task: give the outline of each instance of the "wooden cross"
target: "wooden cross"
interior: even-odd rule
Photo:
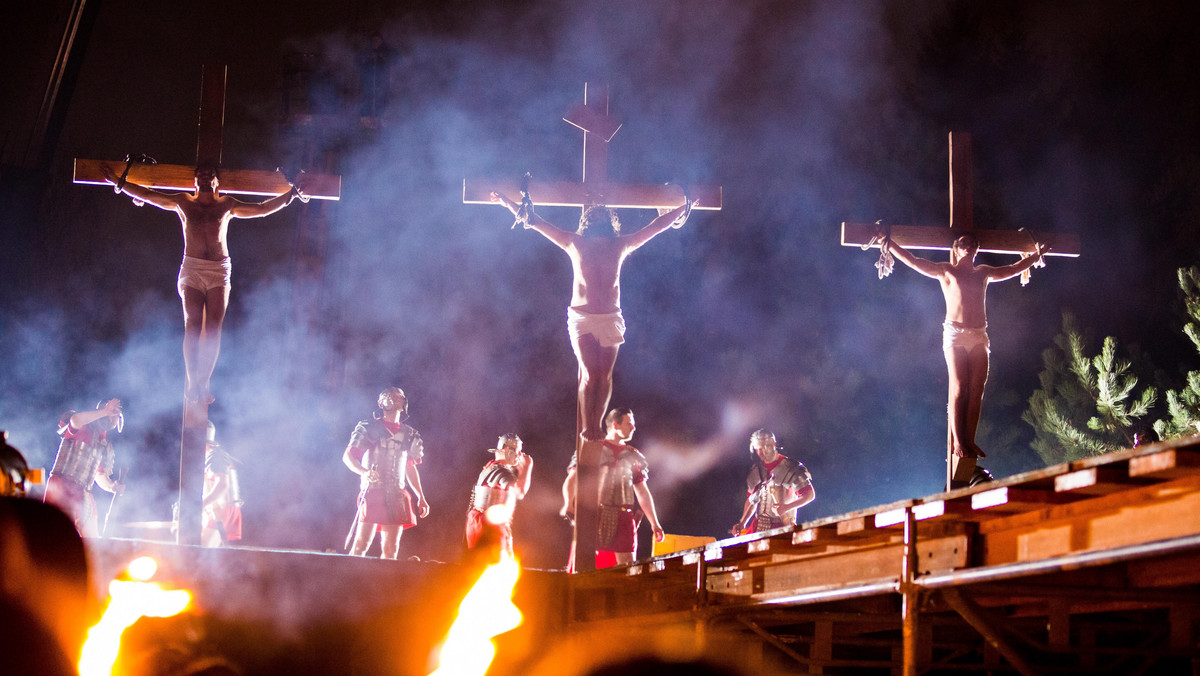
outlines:
[[[147,164],[129,164],[128,181],[155,189],[192,191],[195,187],[195,166],[206,165],[219,167],[222,151],[223,123],[225,100],[226,67],[208,65],[203,67],[195,165]],[[207,401],[185,401],[181,437],[179,500],[177,539],[179,544],[200,545],[204,466],[207,436]],[[221,169],[219,189],[221,193],[272,196],[287,192],[291,186],[279,171],[264,171]],[[304,191],[313,198],[336,200],[340,198],[340,175],[305,174]],[[73,183],[83,184],[110,185],[99,170],[104,161],[75,159]],[[121,162],[106,162],[111,165]]]
[[[1046,255],[1053,256],[1078,257],[1080,253],[1080,239],[1076,234],[1017,230],[974,229],[973,224],[973,190],[970,134],[952,131],[949,135],[950,215],[949,227],[892,225],[889,232],[892,241],[907,249],[949,250],[958,237],[969,232],[978,240],[980,252],[1019,254],[1033,253],[1037,243],[1046,243],[1052,248]],[[881,243],[874,241],[881,227],[875,224],[842,222],[841,241],[843,246],[878,247]],[[947,463],[947,491],[952,487],[952,482],[969,481],[977,463],[974,458],[957,458],[950,447],[951,433],[948,420]]]
[[[563,120],[584,131],[582,180],[578,183],[529,181],[528,191],[534,205],[588,207],[594,205],[604,205],[612,208],[673,209],[684,202],[684,190],[678,185],[630,184],[609,183],[607,175],[607,144],[621,127],[621,122],[610,113],[607,87],[585,85],[584,102],[568,111]],[[599,460],[603,442],[581,442],[582,420],[577,420],[576,438],[577,466],[577,485],[575,505],[574,562],[577,571],[593,570],[598,530]],[[463,189],[463,202],[467,204],[494,204],[490,197],[492,192],[515,196],[522,191],[518,180],[465,179]],[[720,187],[689,186],[688,199],[700,200],[694,209],[721,210],[722,192]],[[577,410],[583,410],[580,400]]]

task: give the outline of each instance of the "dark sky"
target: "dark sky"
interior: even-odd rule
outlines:
[[[323,209],[328,229],[314,269],[295,206],[264,220],[234,222],[229,231],[235,283],[210,414],[226,447],[243,462],[247,544],[337,550],[352,518],[356,479],[339,461],[350,431],[386,384],[405,388],[428,454],[421,471],[434,513],[404,537],[402,554],[455,560],[470,484],[499,433],[517,430],[536,460],[534,490],[518,512],[518,549],[530,566],[562,566],[569,530],[555,516],[574,425],[574,364],[564,326],[571,270],[562,252],[532,232],[513,230],[502,208],[460,204],[464,176],[579,180],[582,134],[560,117],[582,99],[584,82],[608,82],[623,127],[609,145],[609,177],[624,182],[722,185],[725,209],[694,214],[683,230],[667,232],[628,259],[621,286],[629,331],[618,360],[614,404],[632,406],[639,422],[635,443],[651,458],[651,486],[668,533],[721,536],[740,512],[749,431],[765,425],[813,472],[818,499],[801,514],[808,520],[939,491],[944,478],[945,368],[939,347],[943,303],[936,283],[904,268],[880,282],[871,253],[838,245],[841,220],[947,224],[947,133],[973,134],[976,226],[1076,232],[1083,240],[1082,258],[1053,258],[1027,288],[1011,281],[991,288],[992,371],[981,430],[990,468],[1000,477],[1041,466],[1020,419],[1064,310],[1074,311],[1096,338],[1113,335],[1172,385],[1198,361],[1179,333],[1174,269],[1198,262],[1198,29],[1186,2],[476,2],[237,2],[175,3],[105,0],[97,5],[47,174],[20,160],[58,39],[51,10],[5,27],[7,49],[32,56],[33,67],[6,58],[2,143],[7,281],[0,312],[0,425],[37,466],[52,464],[57,413],[115,395],[126,401],[128,422],[117,449],[132,488],[117,513],[121,521],[168,519],[178,468],[182,328],[174,282],[182,245],[175,216],[69,180],[71,157],[115,159],[140,151],[172,164],[193,161],[201,63],[228,63],[224,166],[267,170],[293,159],[306,142],[343,177],[343,199]],[[377,29],[395,50],[388,107],[378,132],[355,127],[361,91],[355,57]],[[342,117],[341,124],[302,140],[280,125],[286,105]],[[308,85],[289,88],[284,74],[302,53],[316,66]],[[545,209],[545,216],[568,227],[578,211]],[[624,212],[627,228],[647,223],[652,213]]]

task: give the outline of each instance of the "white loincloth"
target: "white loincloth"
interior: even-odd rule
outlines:
[[[586,313],[568,306],[567,313],[567,321],[569,333],[573,342],[577,342],[580,336],[588,334],[594,335],[602,347],[610,347],[619,345],[624,342],[625,324],[621,311],[600,314]]]

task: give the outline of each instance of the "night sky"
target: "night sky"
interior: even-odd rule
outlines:
[[[1113,334],[1146,382],[1176,386],[1200,361],[1181,334],[1174,270],[1197,263],[1200,237],[1200,31],[1187,2],[480,2],[175,2],[102,0],[95,8],[44,167],[29,159],[30,111],[37,113],[60,34],[53,3],[6,27],[0,141],[5,287],[0,306],[0,425],[36,467],[53,463],[57,414],[114,395],[126,401],[127,429],[115,444],[130,487],[113,516],[119,522],[168,519],[177,481],[183,379],[181,314],[174,284],[182,247],[176,216],[70,180],[71,158],[116,159],[141,151],[169,164],[193,162],[201,63],[228,64],[223,166],[263,170],[294,161],[305,141],[343,177],[343,200],[321,206],[328,228],[315,257],[299,226],[300,203],[266,219],[232,222],[233,288],[210,414],[224,447],[241,460],[247,545],[339,551],[354,511],[357,478],[340,461],[351,430],[387,384],[405,388],[427,449],[421,473],[433,512],[401,542],[401,556],[457,560],[470,487],[499,433],[518,431],[536,462],[533,491],[517,512],[517,550],[529,566],[562,566],[571,531],[556,515],[574,428],[575,364],[563,324],[572,275],[566,255],[534,232],[514,230],[503,208],[460,203],[465,176],[579,181],[583,134],[560,118],[583,98],[584,82],[606,82],[623,126],[608,146],[611,181],[723,186],[724,210],[699,212],[630,256],[621,281],[628,333],[618,359],[613,404],[634,408],[661,520],[669,533],[722,536],[741,511],[749,432],[765,425],[814,475],[817,499],[800,513],[807,520],[939,492],[944,480],[946,375],[939,343],[943,304],[937,284],[903,267],[881,282],[872,266],[878,254],[838,245],[841,221],[947,225],[947,133],[973,134],[976,227],[1076,232],[1084,244],[1080,259],[1052,258],[1024,289],[1015,280],[990,287],[992,367],[980,437],[992,472],[1002,477],[1041,466],[1021,417],[1064,311],[1077,313],[1094,342]],[[381,128],[361,129],[359,56],[374,30],[394,49]],[[302,141],[279,122],[299,110],[339,120]],[[579,210],[545,208],[542,215],[570,229]],[[641,227],[655,214],[627,210],[626,228]],[[313,66],[304,82],[284,75],[298,62]],[[981,263],[1005,264],[1016,258],[980,256]]]

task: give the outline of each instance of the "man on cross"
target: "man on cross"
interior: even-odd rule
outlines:
[[[620,271],[625,257],[668,228],[682,226],[696,202],[685,200],[684,204],[660,215],[644,227],[631,234],[623,235],[615,210],[598,204],[584,208],[577,231],[568,233],[503,195],[493,192],[490,199],[507,207],[525,228],[535,230],[563,250],[571,259],[573,271],[573,290],[571,304],[567,310],[568,330],[579,367],[577,426],[585,440],[601,440],[605,435],[601,422],[612,394],[612,376],[619,347],[624,341],[625,325],[620,306]]]
[[[949,376],[948,412],[952,453],[959,458],[986,457],[975,440],[989,367],[990,342],[988,336],[985,304],[987,284],[1013,278],[1040,262],[1049,250],[1047,245],[1038,242],[1035,252],[1010,265],[1001,266],[975,265],[974,261],[980,245],[974,235],[967,233],[958,237],[952,245],[950,262],[935,262],[915,256],[885,235],[882,248],[885,255],[889,252],[906,265],[921,274],[939,280],[947,308],[943,328],[943,349]]]
[[[289,191],[260,203],[244,202],[218,192],[219,181],[217,167],[210,165],[196,166],[194,193],[166,193],[122,180],[108,164],[101,164],[101,172],[105,179],[134,199],[135,204],[148,203],[161,209],[176,212],[182,224],[184,243],[183,259],[178,278],[178,291],[182,300],[185,328],[183,349],[187,379],[187,397],[189,401],[210,403],[215,400],[209,391],[209,383],[219,353],[222,325],[228,304],[230,290],[231,266],[227,243],[228,222],[234,218],[257,218],[267,216],[290,204],[295,197],[307,197],[297,185]]]

